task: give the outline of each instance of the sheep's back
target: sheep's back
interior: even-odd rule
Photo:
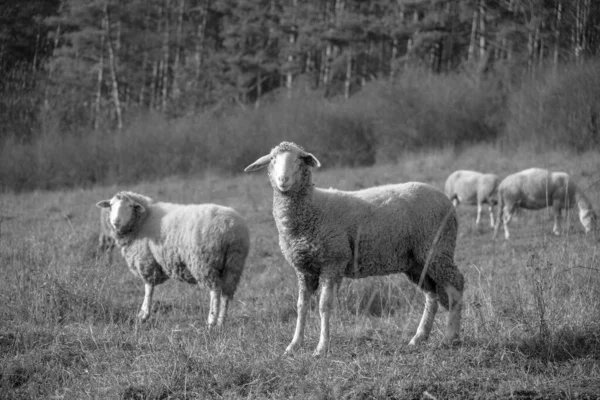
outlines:
[[[150,216],[145,222],[139,236],[141,240],[146,240],[148,244],[148,249],[167,274],[184,278],[187,268],[197,275],[196,269],[222,268],[227,251],[237,251],[247,254],[249,246],[249,232],[244,218],[231,208],[213,204],[189,205],[181,205],[169,203],[156,203],[151,206]]]
[[[381,186],[353,192],[324,191],[323,196],[332,195],[338,201],[329,201],[333,208],[325,215],[331,220],[321,224],[328,234],[320,237],[335,236],[328,230],[339,229],[338,235],[347,235],[347,244],[350,248],[350,253],[358,252],[358,260],[354,260],[347,268],[364,268],[360,271],[346,270],[346,276],[358,277],[396,272],[399,265],[407,265],[406,260],[409,255],[414,255],[424,260],[431,244],[442,225],[437,246],[442,249],[441,253],[453,258],[456,241],[457,220],[453,205],[444,193],[426,184],[413,182],[402,184]]]
[[[548,170],[537,168],[530,168],[507,176],[499,185],[499,190],[506,204],[511,205],[515,204],[526,209],[539,209],[547,207],[552,204],[557,188],[556,184],[550,179],[551,175]]]

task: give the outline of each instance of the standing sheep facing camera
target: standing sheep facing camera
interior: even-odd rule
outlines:
[[[109,200],[104,200],[97,203],[98,207],[110,210],[110,223],[113,235],[131,271],[143,279],[145,286],[145,296],[138,317],[142,322],[149,318],[154,287],[170,278],[174,278],[192,284],[203,284],[210,289],[210,306],[208,320],[208,326],[221,325],[225,320],[229,302],[232,298],[239,282],[249,250],[249,230],[243,217],[231,208],[213,204],[197,204],[185,205],[154,201],[149,197],[136,193],[123,191],[116,194]]]
[[[505,239],[509,239],[510,235],[508,225],[513,215],[519,208],[535,210],[552,207],[554,219],[553,233],[558,236],[560,232],[561,211],[572,209],[576,204],[579,209],[579,219],[584,228],[586,233],[595,232],[597,216],[589,200],[566,172],[553,172],[540,168],[530,168],[507,176],[500,184],[498,188],[498,215],[494,231],[494,238],[496,238],[499,230],[500,224],[504,224]]]
[[[472,205],[477,205],[477,209],[476,226],[479,227],[481,220],[481,216],[483,204],[487,204],[489,209],[490,225],[493,229],[495,225],[494,221],[493,208],[497,201],[496,197],[497,189],[500,180],[498,176],[494,174],[488,174],[470,170],[458,170],[449,175],[445,183],[445,192],[456,208],[461,203]]]
[[[451,343],[459,338],[464,278],[453,261],[458,227],[455,208],[444,193],[426,184],[415,182],[375,187],[357,191],[344,191],[316,188],[312,182],[312,168],[320,167],[320,161],[295,143],[283,142],[247,167],[245,171],[255,171],[268,166],[268,173],[273,191],[273,214],[279,233],[279,243],[283,255],[296,271],[299,286],[297,323],[293,338],[285,353],[292,353],[302,346],[309,298],[321,283],[319,307],[321,323],[320,339],[314,355],[319,356],[326,354],[330,345],[329,323],[334,293],[344,277],[359,278],[403,272],[413,282],[424,290],[426,298],[425,309],[416,333],[409,344],[415,345],[425,340],[430,333],[439,302],[449,313],[444,342]]]

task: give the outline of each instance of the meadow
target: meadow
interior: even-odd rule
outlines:
[[[568,232],[559,238],[551,235],[552,219],[548,211],[523,212],[512,222],[511,241],[493,240],[486,214],[481,229],[474,228],[475,207],[459,207],[460,227],[455,259],[467,279],[460,344],[450,347],[440,345],[447,312],[438,313],[432,335],[426,344],[416,347],[407,346],[422,313],[424,296],[402,275],[344,281],[338,293],[332,327],[331,350],[326,358],[311,357],[318,340],[319,321],[316,295],[311,301],[304,348],[292,357],[282,355],[294,332],[297,287],[295,274],[280,253],[276,228],[271,213],[272,192],[265,173],[225,176],[207,172],[203,175],[167,178],[133,184],[0,194],[0,262],[3,272],[0,284],[0,398],[13,399],[282,399],[506,399],[591,399],[600,397],[600,245],[596,239],[585,236],[574,212]],[[208,330],[205,326],[208,309],[208,291],[172,280],[156,288],[153,312],[149,321],[140,325],[135,318],[143,297],[143,282],[129,272],[117,251],[112,260],[96,251],[100,215],[95,203],[124,188],[173,202],[214,202],[234,207],[247,218],[252,233],[252,248],[224,329]],[[600,154],[590,151],[576,156],[565,152],[504,151],[488,143],[459,149],[449,148],[400,154],[396,162],[356,168],[324,168],[313,173],[317,186],[352,190],[379,184],[417,180],[442,188],[446,176],[455,169],[470,168],[504,175],[533,165],[570,172],[598,210],[600,203]],[[328,149],[307,148],[318,157]]]

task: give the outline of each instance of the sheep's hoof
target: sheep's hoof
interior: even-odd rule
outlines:
[[[328,350],[326,347],[321,348],[317,347],[313,353],[312,356],[316,358],[319,358],[327,356]]]
[[[140,311],[138,314],[137,318],[140,323],[143,323],[147,321],[149,317],[149,312]]]
[[[312,357],[315,358],[322,358],[326,356],[327,354],[327,352],[323,351],[320,352],[316,350],[312,353]]]
[[[447,347],[451,347],[459,345],[461,342],[460,338],[457,336],[455,336],[451,338],[446,338],[442,341],[442,345]]]
[[[428,339],[426,335],[415,335],[411,340],[408,345],[415,346],[419,345]]]
[[[284,353],[284,355],[289,356],[293,355],[294,353],[298,351],[301,346],[301,344],[296,342],[291,342],[286,349]]]

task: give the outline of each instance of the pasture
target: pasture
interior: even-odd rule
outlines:
[[[338,293],[331,329],[331,351],[326,358],[315,359],[311,355],[319,336],[317,297],[312,297],[303,349],[292,357],[282,356],[294,332],[297,288],[295,275],[280,253],[276,228],[271,214],[272,192],[265,172],[224,178],[213,175],[166,179],[126,186],[0,195],[0,399],[206,399],[211,398],[384,399],[505,399],[588,399],[600,397],[600,243],[584,234],[574,211],[569,231],[561,237],[551,236],[552,222],[550,211],[522,212],[511,224],[511,241],[493,240],[486,212],[479,230],[474,225],[475,206],[459,207],[459,236],[455,259],[467,279],[460,344],[452,347],[440,346],[447,312],[439,311],[430,340],[419,347],[408,347],[422,314],[424,296],[402,275],[344,281]],[[135,321],[143,296],[143,283],[130,273],[117,252],[111,265],[105,255],[95,254],[100,216],[95,204],[122,189],[133,190],[161,200],[185,203],[213,202],[233,207],[246,217],[251,231],[251,251],[224,328],[209,331],[205,326],[208,309],[208,291],[172,280],[157,287],[152,317],[143,325]],[[523,151],[511,155],[483,144],[460,152],[451,149],[407,155],[397,163],[364,168],[315,170],[314,179],[317,186],[352,190],[385,183],[424,181],[441,189],[448,174],[457,169],[472,169],[504,175],[533,166],[569,172],[600,211],[600,154],[589,152],[577,156]],[[306,148],[317,156],[326,150]]]

